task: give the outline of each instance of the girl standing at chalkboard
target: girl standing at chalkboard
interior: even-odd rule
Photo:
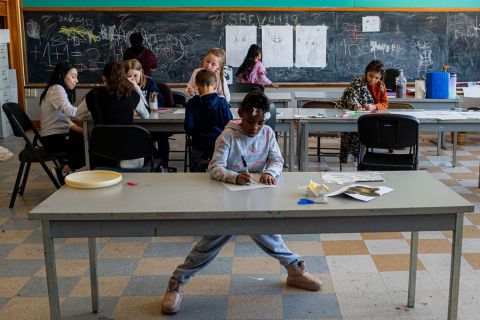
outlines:
[[[40,98],[41,124],[41,140],[42,144],[48,153],[52,153],[63,152],[68,153],[62,168],[56,168],[55,172],[60,183],[63,183],[63,177],[71,171],[81,168],[85,163],[83,139],[83,129],[70,120],[76,118],[77,109],[74,105],[76,93],[75,88],[78,82],[78,72],[74,65],[68,62],[61,62],[56,65],[47,85]]]
[[[143,68],[145,75],[151,76],[152,72],[152,69],[156,69],[158,64],[157,60],[155,56],[151,50],[143,46],[143,36],[139,33],[132,33],[129,38],[131,47],[126,49],[123,58],[124,60],[137,59],[141,64]]]
[[[341,98],[337,103],[336,107],[341,109],[352,110],[363,110],[368,111],[388,109],[388,100],[385,85],[383,81],[385,71],[383,62],[380,60],[372,60],[366,67],[364,75],[353,80],[349,87],[346,88]],[[341,133],[340,161],[346,164],[349,153],[358,158],[359,148],[358,133]]]
[[[252,44],[249,49],[245,58],[243,62],[240,66],[236,74],[237,77],[241,83],[251,83],[258,84],[264,86],[270,85],[278,89],[278,85],[273,84],[266,76],[266,69],[262,62],[262,51],[260,47],[256,44]]]
[[[219,48],[212,48],[208,50],[204,59],[202,67],[194,70],[188,83],[185,92],[190,97],[199,93],[196,87],[195,80],[196,74],[202,69],[207,69],[211,71],[216,75],[217,79],[217,91],[218,95],[222,96],[228,101],[230,101],[230,93],[224,75],[225,53],[223,49]]]

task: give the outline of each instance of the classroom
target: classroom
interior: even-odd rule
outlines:
[[[480,7],[478,0],[398,1],[390,4],[376,0],[224,1],[132,1],[0,0],[0,319],[317,319],[327,320],[479,319],[480,310],[480,85]]]

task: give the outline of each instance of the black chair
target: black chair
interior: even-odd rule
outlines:
[[[320,161],[320,157],[323,156],[337,157],[339,160],[339,170],[342,171],[342,164],[340,160],[340,145],[337,147],[321,147],[321,138],[331,138],[339,140],[340,136],[340,133],[332,132],[314,132],[309,135],[317,138],[317,143],[316,147],[309,147],[309,149],[316,149],[317,160]],[[332,109],[336,107],[336,102],[332,101],[311,101],[303,104],[302,108],[317,108]]]
[[[162,95],[165,101],[165,107],[171,107],[175,105],[174,99],[170,87],[166,84],[162,82],[158,81],[156,81],[156,84]]]
[[[176,91],[172,91],[171,93],[173,98],[174,106],[175,106],[179,108],[185,108],[187,102],[189,98],[185,93],[180,92]]]
[[[271,102],[269,102],[269,107],[270,117],[264,123],[272,128],[272,130],[275,130],[276,118],[276,107],[275,103]]]
[[[150,133],[143,127],[136,125],[97,125],[92,130],[89,147],[90,161],[90,169],[103,170],[110,170],[122,172],[152,172],[159,171],[159,165],[154,160],[154,151],[153,142]],[[145,158],[144,166],[139,168],[120,168],[120,160],[130,160],[139,158]],[[104,165],[103,161],[113,162],[113,165]]]
[[[264,88],[263,86],[259,84],[249,83],[234,83],[229,85],[229,91],[232,93],[247,93],[253,90],[253,89],[257,89],[263,92],[264,92]]]
[[[170,153],[182,153],[184,154],[183,159],[179,159],[173,158],[169,159],[169,161],[183,161],[184,163],[184,172],[186,172],[189,165],[188,160],[189,162],[188,152],[190,143],[190,139],[189,135],[185,134],[185,143],[184,150],[170,150]],[[185,108],[188,100],[189,98],[187,95],[182,92],[174,91],[172,91],[172,94],[174,102],[174,106],[178,108]],[[185,132],[174,132],[174,134],[182,134]],[[171,140],[175,140],[174,138],[170,138]]]
[[[24,138],[25,146],[19,155],[20,166],[17,175],[9,207],[13,209],[17,194],[23,195],[31,166],[31,163],[39,162],[46,173],[57,189],[61,187],[59,182],[54,176],[46,164],[47,161],[52,161],[57,168],[61,168],[63,160],[67,158],[67,153],[47,153],[39,143],[41,143],[41,137],[28,116],[17,103],[4,103],[2,107],[12,127],[15,136]],[[33,134],[33,142],[26,133],[32,129]]]
[[[385,85],[387,89],[387,91],[394,92],[396,91],[396,76],[397,78],[400,74],[400,71],[397,69],[389,68],[391,69],[386,69],[385,74]]]
[[[412,116],[396,114],[367,114],[359,117],[358,122],[358,129],[360,145],[360,151],[357,170],[382,170],[386,171],[399,170],[416,170],[418,166],[418,153],[419,123],[418,119]],[[396,149],[409,147],[408,153],[388,153],[388,149]],[[374,151],[374,149],[384,149],[383,152],[379,150]]]

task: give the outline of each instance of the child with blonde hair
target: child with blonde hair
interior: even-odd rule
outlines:
[[[188,83],[185,92],[190,97],[198,94],[198,90],[195,82],[196,74],[202,69],[206,69],[212,71],[216,75],[217,93],[228,101],[230,101],[230,94],[229,89],[224,76],[225,54],[224,50],[220,48],[210,48],[207,52],[203,61],[202,67],[194,70]]]

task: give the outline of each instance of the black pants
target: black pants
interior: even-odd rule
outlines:
[[[169,143],[169,136],[173,135],[172,134],[166,133],[162,133],[154,132],[156,133],[152,133],[152,136],[153,140],[157,142],[158,146],[158,153],[157,158],[161,159],[160,165],[164,168],[168,168],[169,162],[169,154],[170,150]]]
[[[83,134],[78,133],[70,130],[68,134],[58,134],[41,137],[41,141],[45,149],[48,153],[52,153],[63,152],[67,153],[67,158],[65,159],[63,164],[66,164],[74,171],[84,166],[85,164],[84,141]]]

